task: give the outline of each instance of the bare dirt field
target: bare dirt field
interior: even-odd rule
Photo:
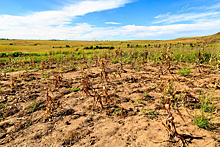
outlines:
[[[132,64],[127,64],[120,68],[120,63],[114,64],[107,64],[102,68],[98,65],[93,64],[88,66],[84,69],[80,68],[65,70],[61,72],[51,69],[45,70],[47,75],[42,74],[42,70],[35,70],[11,72],[6,75],[1,77],[0,85],[1,89],[0,93],[1,97],[0,102],[1,106],[0,113],[1,117],[0,128],[0,142],[1,146],[8,147],[16,146],[21,147],[51,146],[55,147],[66,146],[123,147],[139,147],[150,146],[154,147],[171,146],[210,147],[215,147],[220,146],[220,105],[219,101],[220,97],[220,78],[218,70],[209,70],[205,66],[201,73],[195,68],[191,69],[191,76],[181,76],[176,71],[181,68],[177,65],[171,67],[169,72],[165,70],[159,73],[161,69],[159,64],[147,63],[140,65],[138,69],[134,69]],[[199,127],[195,124],[195,118],[199,119],[203,115],[211,118],[207,129]],[[207,112],[201,113],[202,102],[206,102]],[[201,101],[203,97],[206,101]]]

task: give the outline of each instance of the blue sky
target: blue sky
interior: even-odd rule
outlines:
[[[172,39],[182,37],[200,36],[209,35],[220,32],[220,2],[217,0],[187,0],[183,1],[173,0],[94,0],[65,0],[61,1],[55,0],[5,0],[0,2],[0,38],[19,39],[57,39],[80,40],[148,40],[159,39],[157,40]]]

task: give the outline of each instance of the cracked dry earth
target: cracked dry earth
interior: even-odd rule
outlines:
[[[40,75],[41,71],[17,72],[8,73],[6,77],[2,77],[0,84],[2,88],[0,105],[6,104],[0,111],[1,118],[0,127],[0,145],[6,147],[16,146],[21,147],[26,146],[30,147],[43,146],[51,146],[55,147],[66,146],[122,147],[130,146],[137,147],[147,146],[149,147],[178,146],[182,146],[181,142],[176,138],[170,138],[166,128],[162,125],[162,121],[166,118],[167,114],[162,101],[165,96],[160,87],[168,80],[174,77],[167,73],[157,77],[159,66],[147,63],[138,71],[132,69],[131,65],[124,65],[124,72],[119,76],[115,78],[110,72],[107,86],[109,98],[107,102],[103,96],[103,84],[98,74],[99,70],[95,65],[85,70],[90,78],[89,80],[93,87],[102,97],[103,110],[98,101],[93,108],[94,96],[90,90],[92,96],[87,96],[82,89],[81,78],[82,80],[82,70],[78,69],[74,70],[64,70],[62,78],[57,89],[53,84],[53,76],[44,78]],[[187,99],[185,103],[186,108],[180,106],[179,109],[182,114],[185,121],[173,110],[174,121],[178,132],[187,142],[190,147],[199,146],[215,147],[220,146],[220,125],[219,114],[220,105],[219,100],[220,96],[219,81],[220,77],[218,71],[200,73],[195,70],[192,70],[193,75],[185,77],[177,74],[177,69],[180,67],[176,67],[171,70],[176,79],[173,83],[175,90],[181,92],[185,91],[187,95]],[[206,92],[212,89],[217,84],[213,99],[216,112],[212,113],[211,124],[216,127],[210,130],[206,130],[193,125],[193,120],[195,109],[199,104],[199,90]],[[50,118],[45,114],[47,101],[46,92],[47,83],[51,83],[51,90],[49,94],[53,99],[54,108]],[[15,83],[13,88],[9,87],[11,83],[10,76],[14,76]],[[81,89],[75,92],[68,89],[74,87],[80,87]],[[117,64],[113,64],[108,67],[114,69]],[[34,103],[36,107],[31,109]],[[51,72],[51,69],[46,72]]]

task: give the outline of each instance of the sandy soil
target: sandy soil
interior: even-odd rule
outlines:
[[[108,81],[106,85],[109,97],[107,103],[104,97],[103,84],[100,79],[98,66],[92,65],[86,71],[93,88],[102,96],[103,109],[98,101],[94,107],[94,94],[90,89],[91,96],[86,96],[82,88],[81,80],[82,78],[82,70],[78,69],[74,70],[66,70],[62,72],[62,78],[59,82],[57,87],[54,86],[54,76],[44,77],[41,76],[41,71],[17,72],[8,73],[6,77],[2,77],[0,84],[2,89],[0,93],[1,95],[0,104],[6,106],[0,110],[1,121],[0,124],[0,145],[7,147],[16,146],[21,147],[26,146],[30,147],[43,146],[64,147],[73,146],[116,147],[142,147],[146,146],[150,147],[175,146],[180,146],[182,145],[178,138],[171,138],[168,132],[161,122],[167,117],[167,113],[164,108],[163,99],[166,97],[160,87],[166,87],[166,81],[174,78],[168,72],[158,77],[159,66],[146,62],[144,66],[140,66],[140,70],[135,70],[128,64],[123,67],[125,71],[115,77],[109,69]],[[179,108],[185,121],[183,121],[176,111],[172,111],[177,131],[187,142],[190,147],[215,147],[220,146],[220,110],[220,105],[219,101],[220,97],[220,80],[219,71],[214,71],[200,73],[196,70],[192,70],[192,76],[183,77],[177,74],[178,67],[174,67],[171,71],[176,78],[174,81],[174,89],[180,93],[185,90],[187,94],[187,100],[184,102],[186,107],[180,106]],[[199,91],[203,90],[206,92],[212,89],[217,85],[213,98],[215,108],[215,112],[211,112],[213,117],[211,121],[213,128],[208,130],[195,126],[192,119],[195,113],[195,108],[200,107],[199,98]],[[53,108],[50,117],[45,113],[47,105],[47,100],[46,93],[47,83],[50,83],[51,90],[48,95],[52,97]],[[73,92],[68,88],[79,87],[79,91]],[[113,64],[108,67],[110,69],[116,69],[117,64]],[[47,70],[48,73],[54,70]],[[13,82],[10,80],[13,76]],[[197,111],[199,116],[199,109]],[[208,71],[208,69],[203,70]]]

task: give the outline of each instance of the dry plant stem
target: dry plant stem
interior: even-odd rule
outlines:
[[[49,95],[49,91],[51,91],[52,93],[49,83],[46,88],[46,95],[47,99],[46,112],[47,116],[50,116],[53,112],[54,107],[53,98]]]
[[[187,144],[186,140],[179,134],[178,133],[176,130],[176,127],[174,121],[174,117],[173,117],[171,112],[170,111],[170,105],[171,104],[165,104],[165,108],[168,114],[168,116],[165,121],[166,122],[165,125],[162,121],[162,123],[167,130],[171,136],[176,137],[180,139],[182,143],[182,146],[185,147]],[[170,99],[168,97],[167,101],[169,101],[169,103],[171,103]]]
[[[176,101],[175,100],[176,91],[171,87],[170,86],[170,79],[168,82],[168,88],[167,92],[169,93],[170,97],[167,97],[165,105],[165,108],[168,115],[166,119],[165,118],[165,123],[162,122],[162,123],[169,133],[171,137],[176,137],[180,139],[182,143],[182,146],[185,147],[187,144],[186,140],[176,131],[176,127],[174,122],[174,118],[171,112],[171,106],[173,109],[172,101]],[[175,109],[177,110],[178,114],[184,122],[184,119],[182,115],[178,109],[177,106]],[[177,101],[176,102],[177,104]]]
[[[95,93],[93,105],[93,110],[94,110],[96,103],[99,102],[101,106],[102,110],[104,108],[102,103],[102,99],[100,95],[94,90],[92,91]]]
[[[106,102],[107,104],[107,100],[109,99],[109,96],[106,90],[105,86],[104,85],[103,89],[105,93],[105,96]]]
[[[83,70],[83,74],[81,82],[83,87],[83,90],[87,96],[90,95],[91,95],[89,91],[89,83],[88,85],[89,81],[89,80],[86,73],[85,69],[81,69]]]

